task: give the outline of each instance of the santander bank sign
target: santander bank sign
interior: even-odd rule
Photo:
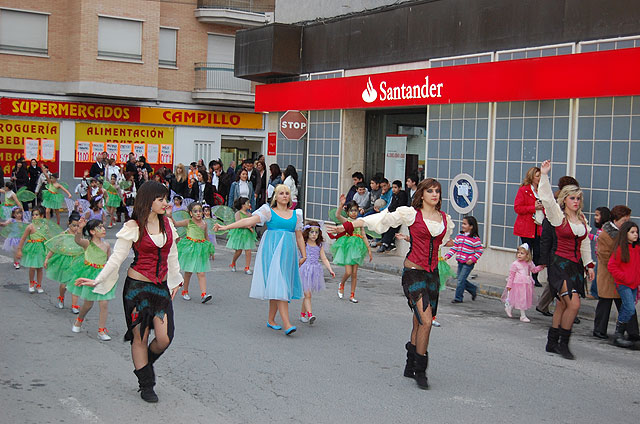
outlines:
[[[362,100],[366,103],[370,104],[379,99],[380,102],[391,100],[426,99],[437,97],[438,98],[442,97],[442,90],[445,83],[429,83],[429,76],[424,76],[424,84],[407,85],[403,84],[394,86],[388,85],[386,80],[382,80],[379,84],[379,94],[372,84],[371,77],[369,77],[366,87],[362,93]]]

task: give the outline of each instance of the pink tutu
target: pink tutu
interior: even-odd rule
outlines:
[[[303,291],[317,292],[325,289],[324,275],[322,266],[319,260],[320,258],[320,246],[312,246],[306,245],[307,258],[305,262],[300,266],[299,270]]]
[[[531,272],[538,272],[542,270],[542,266],[535,267],[532,262],[516,261],[511,265],[509,278],[507,280],[507,284],[502,295],[502,300],[505,304],[508,300],[510,306],[516,309],[525,310],[531,308],[534,303],[537,303],[537,297],[534,290],[534,281],[531,276]]]

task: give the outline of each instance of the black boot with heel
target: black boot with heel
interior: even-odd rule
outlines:
[[[414,377],[419,388],[423,389],[425,390],[429,388],[428,380],[426,374],[426,370],[428,366],[428,352],[425,353],[425,355],[421,355],[416,352],[415,357],[415,369],[414,367],[415,376]]]
[[[406,365],[404,371],[404,376],[410,378],[414,378],[415,376],[414,372],[415,360],[416,346],[411,344],[411,342],[407,342],[405,346],[407,353]]]
[[[155,374],[152,365],[149,363],[142,368],[138,370],[133,370],[138,379],[139,385],[139,390],[137,390],[141,392],[141,398],[145,401],[150,403],[154,403],[158,402],[158,398],[153,388],[155,385]]]

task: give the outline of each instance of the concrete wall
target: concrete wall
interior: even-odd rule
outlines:
[[[380,7],[404,2],[409,0],[400,1],[392,0],[352,0],[348,1],[336,0],[276,0],[275,11],[275,21],[282,23],[290,23],[327,18],[373,9]]]

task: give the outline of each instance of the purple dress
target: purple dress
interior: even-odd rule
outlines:
[[[300,266],[299,271],[301,279],[303,291],[317,292],[325,289],[324,273],[320,261],[320,246],[311,246],[307,244],[306,247],[306,253],[307,257],[305,262]]]

